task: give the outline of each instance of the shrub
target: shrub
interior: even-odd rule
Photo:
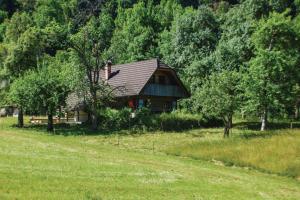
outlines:
[[[158,130],[165,131],[181,131],[196,128],[218,126],[222,126],[222,121],[215,119],[210,119],[206,118],[201,115],[187,113],[176,111],[169,113],[153,114],[150,110],[146,108],[142,108],[135,111],[135,117],[131,117],[133,112],[130,108],[126,108],[119,110],[108,108],[103,110],[99,111],[101,122],[100,127],[106,129],[115,130],[128,129],[140,131],[140,130],[149,131],[154,131]]]
[[[126,108],[121,110],[117,110],[108,108],[107,109],[101,110],[99,113],[101,122],[100,127],[107,129],[110,129],[115,130],[128,128],[128,126],[130,122],[131,109]]]

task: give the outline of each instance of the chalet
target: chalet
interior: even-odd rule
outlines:
[[[162,62],[158,59],[152,59],[148,60],[125,64],[113,65],[109,61],[104,69],[100,73],[101,80],[106,80],[109,85],[115,88],[117,87],[124,88],[122,91],[116,92],[115,96],[117,99],[116,103],[113,107],[117,108],[130,107],[134,110],[146,106],[154,112],[168,112],[177,108],[177,100],[188,97],[190,94],[181,81],[174,70]],[[81,121],[88,117],[82,111],[78,111],[75,115],[75,121]]]

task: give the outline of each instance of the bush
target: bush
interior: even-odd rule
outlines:
[[[121,110],[119,110],[107,108],[108,109],[101,110],[99,113],[101,125],[99,126],[105,129],[110,129],[114,130],[125,129],[129,127],[130,123],[130,119],[132,111],[131,109],[127,108],[125,108]]]
[[[181,131],[195,128],[208,127],[214,127],[222,125],[222,121],[215,119],[210,118],[206,118],[201,115],[198,115],[176,111],[169,113],[153,114],[149,109],[145,108],[139,109],[135,111],[135,115],[133,118],[132,115],[133,111],[129,108],[125,108],[121,110],[106,108],[108,109],[102,110],[99,113],[101,121],[100,127],[105,128],[103,129],[118,130],[125,129],[151,131],[161,130],[162,131]]]

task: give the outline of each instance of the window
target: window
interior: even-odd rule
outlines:
[[[138,104],[138,108],[142,108],[144,105],[144,100],[143,99],[139,99]]]
[[[166,84],[166,81],[165,76],[159,76],[159,84]]]

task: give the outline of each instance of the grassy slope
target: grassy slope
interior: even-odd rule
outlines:
[[[137,136],[120,136],[119,145],[116,135],[106,136],[68,136],[50,135],[37,131],[8,128],[0,117],[0,199],[129,199],[266,199],[300,199],[300,186],[299,182],[289,178],[281,177],[243,169],[220,166],[207,162],[167,155],[157,151],[191,140],[198,140],[206,136],[204,132],[194,132],[187,134],[148,134]],[[219,136],[215,134],[211,140],[216,140]],[[218,130],[205,130],[213,132]]]
[[[257,131],[255,135],[252,134],[256,131],[251,131],[251,137],[247,139],[243,138],[248,135],[235,130],[235,137],[225,140],[205,140],[190,142],[171,147],[167,151],[169,154],[192,157],[193,158],[209,160],[216,160],[221,161],[228,165],[235,165],[254,168],[264,171],[293,177],[300,180],[300,129],[294,129],[292,130],[286,130],[268,131],[262,134]]]

